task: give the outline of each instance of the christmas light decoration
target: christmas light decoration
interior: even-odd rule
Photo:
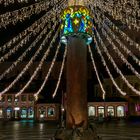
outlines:
[[[16,52],[17,50],[18,52],[18,49],[22,47],[28,42],[31,37],[36,35],[36,34],[40,32],[40,30],[42,30],[44,28],[45,24],[49,22],[51,19],[51,14],[53,17],[54,13],[56,13],[56,8],[55,11],[50,13],[50,12],[44,16],[43,15],[42,22],[39,26],[36,26],[38,27],[31,32],[25,37],[21,40],[22,41],[18,43],[15,47],[10,50],[9,49],[9,53],[8,51],[4,56],[0,57],[0,63],[5,61],[5,60],[9,58],[9,56],[10,56]],[[9,44],[10,42],[11,45],[12,41],[9,42],[7,43],[2,47],[6,48],[8,46],[9,48]],[[53,22],[57,21],[55,20],[60,14],[55,14],[57,15],[53,20]],[[63,3],[61,6],[61,3],[58,7],[59,9],[60,5],[62,9],[64,7]],[[49,25],[48,28],[50,27]],[[15,40],[14,41],[15,43]]]
[[[134,68],[127,60],[124,56],[116,46],[113,42],[112,40],[108,35],[104,29],[102,29],[102,33],[113,47],[113,48],[118,55],[121,60],[125,63],[128,68],[129,69],[134,73],[136,77],[140,79],[140,75]]]
[[[50,49],[54,46],[52,45],[56,38],[58,34],[56,32],[56,34],[50,44],[48,48],[44,54],[44,55],[39,63],[39,64],[32,75],[29,80],[26,84],[16,95],[16,97],[20,95],[22,92],[23,94],[23,92],[29,85],[35,77],[39,71],[41,69],[44,62],[50,51]],[[54,58],[52,62],[51,69],[49,73],[50,73],[52,69],[54,64],[57,57],[58,51],[59,53],[60,44],[59,44],[56,51]],[[46,41],[46,40],[47,39],[43,40]],[[35,95],[36,97],[36,94]]]
[[[127,60],[118,48],[118,46],[117,48],[113,41],[109,36],[107,33],[108,32],[112,30],[103,22],[105,21],[98,20],[96,17],[95,19],[97,23],[102,25],[102,30],[101,28],[102,33],[106,38],[112,46],[115,52],[118,54],[119,58],[121,58],[121,60],[125,63],[129,70],[130,69],[136,76],[136,77],[140,79],[140,75],[134,68]],[[119,43],[122,41],[118,40],[116,41],[120,44],[121,44],[123,43]],[[115,36],[115,35],[111,33],[111,35]],[[134,55],[133,58],[136,58]],[[138,58],[136,62],[138,61],[139,62]],[[103,29],[106,28],[106,30]],[[115,38],[116,40],[116,37]]]
[[[88,47],[90,55],[92,62],[96,75],[98,81],[103,94],[103,99],[105,99],[105,91],[99,76],[96,66],[92,52],[90,46],[88,44]]]
[[[132,86],[122,73],[121,71],[116,64],[112,57],[109,53],[104,43],[102,42],[101,41],[101,39],[98,32],[97,34],[97,36],[99,39],[100,37],[99,41],[102,43],[102,46],[105,53],[112,64],[116,71],[121,77],[121,78],[127,85],[132,91],[138,95],[140,95],[140,91],[139,91]]]
[[[29,47],[30,48],[27,48],[25,52],[11,65],[8,69],[3,72],[4,73],[0,75],[0,80],[7,74],[11,71],[14,69],[12,68],[15,68],[18,64],[19,63],[23,60],[27,53],[30,52],[33,47],[35,47],[37,42],[39,42],[39,41],[42,37],[43,35],[47,33],[48,28],[44,28],[44,29],[39,35],[38,37],[37,35],[37,37],[34,41]],[[51,34],[52,34],[52,30],[48,33],[47,37],[50,38]],[[57,24],[54,24],[54,29],[56,25]]]
[[[55,55],[53,59],[50,67],[46,76],[45,75],[45,79],[40,88],[37,92],[37,93],[34,94],[35,99],[37,100],[38,98],[39,93],[41,92],[45,85],[47,81],[49,76],[50,76],[52,70],[57,57],[59,50],[61,46],[60,42],[58,46],[57,47],[57,51],[56,49]]]
[[[47,12],[50,7],[51,6],[55,6],[53,2],[52,4],[50,1],[42,1],[38,3],[36,3],[27,7],[24,7],[18,10],[13,11],[11,12],[7,12],[4,14],[0,15],[0,28],[4,27],[5,29],[7,25],[11,24],[15,25],[18,21],[22,22],[26,19],[31,17],[34,14],[38,14],[42,12],[42,11],[46,11]],[[61,3],[60,0],[59,2]]]
[[[97,50],[97,51],[101,58],[101,60],[110,78],[114,86],[115,86],[119,93],[123,95],[124,97],[126,94],[126,92],[122,91],[120,87],[118,86],[111,73],[109,69],[103,56],[100,49],[97,41],[96,42],[96,38],[95,41],[97,48],[96,46]],[[101,38],[100,37],[98,38],[101,44],[101,45],[105,45],[104,44]],[[97,32],[97,34],[98,34],[98,33]]]
[[[14,44],[24,37],[31,32],[33,32],[35,28],[40,26],[43,21],[43,24],[46,20],[46,23],[50,21],[50,19],[54,17],[55,19],[54,11],[56,14],[56,10],[54,6],[53,10],[54,8],[53,12],[51,11],[48,12],[38,20],[36,21],[29,27],[22,32],[20,33],[8,42],[2,46],[0,48],[0,52],[3,51],[1,52],[5,52],[6,49],[10,49],[12,46]],[[56,16],[57,18],[57,15]]]
[[[62,63],[59,75],[56,87],[52,96],[54,98],[56,96],[58,89],[61,79],[64,67],[66,55],[67,55],[67,46],[65,46],[65,51],[63,56],[63,60]]]
[[[15,85],[16,83],[22,76],[29,68],[35,59],[42,49],[45,44],[46,44],[47,40],[47,39],[43,41],[38,49],[32,57],[29,62],[28,62],[24,68],[16,78],[17,79],[13,79],[15,80],[7,87],[1,92],[0,91],[0,95],[1,95],[5,93]],[[52,41],[54,41],[53,39]],[[54,26],[54,25],[53,24],[53,26]]]
[[[105,0],[95,0],[93,4],[92,1],[89,0],[90,4],[94,5],[94,7],[96,7],[100,9],[105,13],[106,13],[113,17],[112,18],[116,20],[120,20],[123,24],[125,24],[130,28],[128,29],[132,29],[133,26],[138,32],[140,29],[140,19],[139,21],[138,16],[140,16],[140,12],[139,5],[138,1],[133,0],[131,3],[129,0],[117,0],[119,1],[110,0],[109,2]],[[129,6],[130,5],[132,6]]]
[[[90,8],[94,16],[96,12],[97,18],[100,18],[101,15],[104,20],[104,22],[105,20],[112,29],[113,27],[113,31],[114,30],[121,35],[122,38],[129,43],[130,46],[134,46],[140,53],[140,44],[137,43],[133,40],[124,32],[118,27],[116,27],[118,26],[114,23],[106,16],[105,15],[102,11],[103,10],[99,10],[96,8],[91,4],[92,6]]]

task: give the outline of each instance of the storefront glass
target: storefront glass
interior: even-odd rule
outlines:
[[[89,106],[88,109],[88,116],[90,117],[91,116],[95,116],[95,107],[93,106]]]

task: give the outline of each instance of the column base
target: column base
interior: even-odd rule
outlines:
[[[57,131],[55,136],[55,140],[101,140],[101,137],[100,139],[98,135],[97,137],[97,133],[96,128],[91,125],[90,125],[88,129],[78,128],[69,129],[61,128],[58,130]]]

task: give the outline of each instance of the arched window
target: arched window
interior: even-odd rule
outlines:
[[[98,109],[98,116],[100,117],[104,117],[105,109],[104,111],[104,106],[99,106]]]
[[[88,109],[88,116],[90,117],[91,116],[95,116],[95,107],[93,106],[89,106]]]
[[[12,108],[10,107],[9,106],[6,110],[6,117],[8,118],[12,118]]]
[[[107,109],[107,116],[114,116],[114,107],[112,106],[108,106]]]
[[[33,118],[34,116],[34,112],[33,107],[29,107],[31,108],[28,108],[28,118]]]
[[[39,108],[39,117],[40,119],[45,118],[46,114],[46,108],[42,106],[42,107]]]
[[[47,112],[48,117],[52,117],[55,116],[55,108],[53,107],[48,107]]]
[[[124,106],[118,106],[117,109],[117,117],[124,117]]]
[[[21,108],[21,118],[27,118],[27,109],[28,108],[25,107]]]

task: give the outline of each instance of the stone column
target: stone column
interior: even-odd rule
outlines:
[[[69,129],[73,127],[75,124],[78,128],[79,127],[87,128],[87,116],[88,118],[87,111],[87,48],[85,40],[79,37],[68,37],[68,43],[67,47],[68,47],[66,67],[67,69],[66,73],[67,73],[66,77],[67,81],[67,97],[66,116],[66,125],[67,129]]]

